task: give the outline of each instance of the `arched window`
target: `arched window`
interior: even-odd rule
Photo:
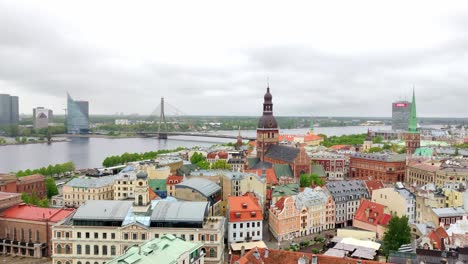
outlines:
[[[70,254],[71,253],[71,249],[69,245],[66,245],[65,248],[65,252],[66,254]]]
[[[216,257],[215,249],[214,248],[210,248],[209,253],[210,258],[212,258]]]
[[[36,241],[39,242],[40,240],[40,235],[39,231],[36,231]]]
[[[65,264],[70,264],[70,262],[68,261],[66,261]]]
[[[90,255],[90,245],[86,245],[85,248],[85,253],[86,255]]]
[[[24,241],[25,239],[24,229],[22,227],[21,229],[21,241]]]
[[[80,261],[78,261],[77,264],[82,264],[82,262]]]
[[[61,245],[57,245],[57,253],[60,254],[62,253],[62,249]]]
[[[141,206],[143,205],[143,197],[144,196],[140,195],[138,197],[138,205]]]
[[[61,261],[57,261],[57,263],[55,264],[62,264]]]
[[[77,254],[81,255],[82,253],[82,246],[81,245],[77,245]]]
[[[99,255],[99,246],[98,245],[94,245],[94,255]]]
[[[116,255],[116,247],[115,246],[111,246],[111,254],[112,256]]]

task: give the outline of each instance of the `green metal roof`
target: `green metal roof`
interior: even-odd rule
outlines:
[[[289,184],[279,185],[274,188],[272,192],[272,197],[288,196],[297,195],[299,192],[299,184],[295,183],[293,183]]]
[[[156,190],[161,191],[166,191],[166,180],[164,179],[149,179],[148,182],[149,187],[153,190],[156,191]]]
[[[311,167],[311,174],[314,174],[319,176],[320,177],[325,177],[326,175],[326,174],[324,170],[323,166],[322,166],[318,164],[313,164]]]
[[[417,148],[414,153],[415,156],[430,157],[432,157],[434,153],[434,152],[433,148],[421,147],[423,148]]]
[[[277,177],[277,178],[282,176],[293,177],[293,173],[289,165],[287,164],[274,164],[274,168],[275,174]]]
[[[254,158],[247,158],[247,163],[249,168],[251,168],[255,166],[256,164],[260,162],[260,159],[256,157]]]
[[[169,234],[163,236],[160,238],[153,239],[138,246],[133,246],[128,249],[126,253],[106,263],[109,264],[148,264],[152,263],[165,264],[173,264],[177,263],[180,256],[185,253],[193,254],[192,257],[196,259],[200,256],[201,250],[200,252],[201,243],[188,242]]]

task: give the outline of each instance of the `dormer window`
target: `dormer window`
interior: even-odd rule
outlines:
[[[252,211],[254,212],[251,212],[251,216],[254,217],[256,217],[256,212]]]
[[[236,212],[235,214],[236,218],[240,218],[241,215],[240,212]]]
[[[246,203],[242,203],[242,208],[245,209],[247,208],[247,204]]]

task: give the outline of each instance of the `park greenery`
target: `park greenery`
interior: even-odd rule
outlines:
[[[405,216],[399,217],[394,214],[388,224],[386,232],[384,233],[383,242],[383,250],[386,256],[388,256],[390,251],[396,251],[402,246],[400,245],[409,244],[411,240],[411,232],[410,228],[408,224],[408,218]]]
[[[317,175],[315,174],[303,174],[301,175],[300,176],[300,187],[311,187],[312,185],[317,186],[323,186],[325,183],[325,181]]]
[[[75,166],[73,162],[66,162],[66,163],[51,165],[37,169],[33,169],[33,170],[29,169],[25,170],[21,170],[15,173],[19,177],[21,177],[26,176],[34,174],[41,174],[47,176],[52,176],[58,174],[58,175],[69,172],[73,172],[75,170]]]
[[[110,156],[110,157],[105,158],[102,164],[105,167],[110,167],[118,165],[122,165],[127,163],[129,162],[145,160],[155,159],[158,155],[163,154],[180,151],[186,149],[182,147],[178,147],[178,148],[170,150],[164,150],[152,151],[141,153],[127,153],[127,152],[121,155]]]
[[[49,206],[49,202],[47,198],[39,199],[34,193],[31,195],[30,195],[26,193],[22,193],[21,198],[24,203],[33,205],[41,207],[47,207]]]
[[[202,153],[196,152],[195,152],[190,159],[191,163],[196,165],[200,169],[231,169],[231,166],[224,160],[218,160],[211,164],[207,161],[206,162],[206,158]]]
[[[336,145],[352,145],[363,144],[367,136],[366,134],[358,134],[350,135],[334,136],[328,137],[324,135],[320,134],[319,136],[321,136],[325,139],[320,144],[326,147],[330,147]]]
[[[31,127],[14,125],[10,125],[8,126],[4,126],[0,127],[0,131],[4,132],[6,136],[17,138],[18,137],[22,139],[22,138],[26,137],[35,137],[50,138],[52,134],[53,135],[58,134],[62,134],[66,133],[66,130],[64,125],[52,126],[47,127],[49,128],[38,129],[34,129]]]
[[[47,179],[46,177],[45,184],[47,196],[49,199],[53,196],[59,194],[59,192],[55,181],[54,178],[50,177],[48,177]]]

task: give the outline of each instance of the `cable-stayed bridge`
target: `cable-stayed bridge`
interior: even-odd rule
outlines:
[[[237,136],[233,135],[225,135],[216,133],[202,132],[192,132],[172,131],[168,131],[168,122],[174,122],[173,119],[182,117],[187,115],[176,107],[166,102],[162,96],[160,103],[156,108],[150,115],[157,120],[158,126],[157,131],[147,131],[137,132],[138,135],[149,137],[153,137],[161,139],[166,139],[170,136],[188,136],[199,137],[218,138],[233,139],[237,139]],[[243,139],[252,141],[255,140],[255,137],[243,137]]]

